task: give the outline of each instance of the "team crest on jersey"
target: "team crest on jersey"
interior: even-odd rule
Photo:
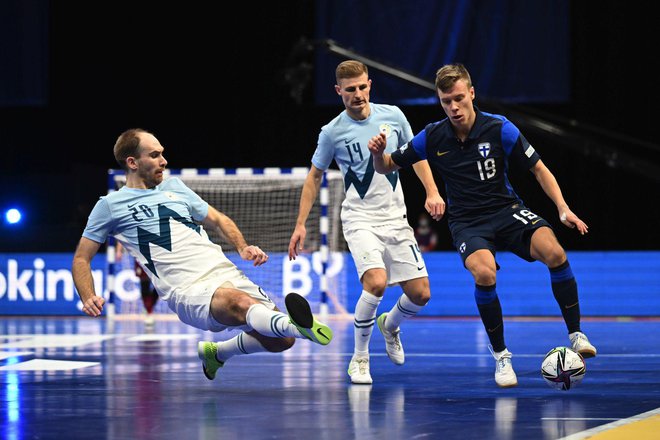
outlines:
[[[388,137],[391,135],[392,131],[392,127],[388,124],[381,124],[379,127],[379,133],[383,133]]]
[[[481,156],[485,158],[488,157],[489,154],[491,150],[491,147],[489,142],[484,142],[486,143],[479,143],[478,146],[478,150]]]
[[[165,194],[165,196],[174,201],[178,199],[176,195],[177,194],[175,194],[171,192],[167,191],[163,193]]]
[[[466,249],[466,244],[464,241],[459,247],[459,249],[460,253],[464,253]]]

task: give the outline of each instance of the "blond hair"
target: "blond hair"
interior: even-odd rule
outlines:
[[[450,90],[457,81],[463,79],[466,83],[469,90],[472,86],[472,83],[470,75],[465,66],[459,63],[445,65],[436,71],[436,75],[435,86],[436,90],[443,92]]]
[[[363,74],[363,73],[368,75],[368,69],[366,65],[361,62],[354,60],[348,60],[340,63],[337,67],[335,72],[337,84],[342,79],[353,78],[357,77]]]

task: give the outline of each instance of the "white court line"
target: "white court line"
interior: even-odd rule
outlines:
[[[115,338],[115,335],[35,335],[32,337],[13,342],[0,344],[0,348],[4,349],[11,348],[15,349],[20,348],[65,348],[78,347],[83,345],[102,342],[106,340]]]
[[[99,362],[62,361],[58,360],[34,359],[32,360],[0,367],[0,371],[60,371],[77,369],[99,365]]]
[[[623,426],[635,422],[649,418],[660,413],[660,408],[656,408],[656,409],[637,415],[625,419],[621,419],[607,424],[596,427],[558,439],[559,440],[581,440],[595,435],[599,433]]]
[[[0,352],[0,361],[13,357],[22,356],[32,355],[34,353],[32,352],[27,352],[23,351],[23,352],[19,351],[16,351],[12,352]]]
[[[176,340],[184,340],[193,339],[197,340],[199,337],[199,335],[193,334],[143,334],[127,338],[127,340],[132,342],[141,341],[153,341]]]

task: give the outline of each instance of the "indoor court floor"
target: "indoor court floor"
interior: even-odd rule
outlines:
[[[596,358],[587,359],[587,372],[582,384],[568,391],[553,390],[541,379],[540,366],[544,354],[553,347],[569,344],[563,322],[552,319],[506,319],[505,331],[520,384],[516,388],[499,389],[493,380],[494,364],[480,320],[472,318],[415,318],[403,324],[401,336],[407,356],[404,366],[393,365],[385,355],[383,338],[376,327],[371,343],[371,369],[374,385],[351,385],[346,370],[353,349],[351,319],[328,319],[336,337],[325,347],[300,339],[290,351],[276,354],[267,353],[236,357],[227,362],[213,382],[205,379],[196,353],[197,341],[232,336],[198,331],[181,323],[172,315],[163,315],[148,329],[140,317],[116,319],[79,317],[0,317],[0,440],[43,439],[235,439],[239,440],[276,439],[461,439],[660,439],[660,319],[583,319],[583,329],[600,352]]]

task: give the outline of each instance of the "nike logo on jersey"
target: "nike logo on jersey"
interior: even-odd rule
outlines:
[[[348,144],[354,141],[356,138],[353,138],[349,140],[344,140],[345,144]]]
[[[533,221],[532,220],[531,224],[534,225],[542,219],[537,219]]]
[[[129,209],[136,205],[138,202],[131,204],[127,205],[127,206]]]
[[[438,151],[436,153],[438,157],[442,156],[449,153],[451,151],[446,151],[442,152]]]
[[[426,267],[424,266],[420,267],[417,267],[417,270],[420,271],[424,269]]]

